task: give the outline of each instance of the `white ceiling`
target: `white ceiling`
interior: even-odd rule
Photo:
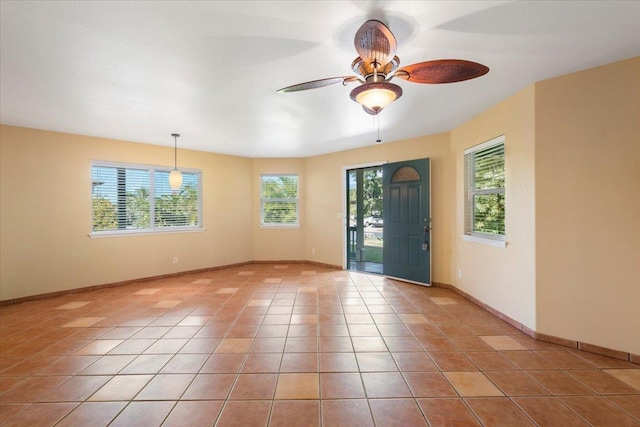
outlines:
[[[491,68],[487,75],[470,81],[441,85],[423,85],[396,80],[405,94],[378,116],[382,142],[387,142],[448,131],[533,82],[619,60],[640,55],[640,1],[460,1],[165,1],[161,2],[21,1],[1,1],[0,122],[7,124],[169,146],[173,146],[172,132],[182,133],[178,147],[252,157],[303,157],[370,145],[377,139],[377,121],[348,97],[353,86],[337,85],[296,93],[275,93],[278,88],[310,80],[353,74],[349,66],[356,56],[353,40],[357,28],[369,18],[385,21],[397,38],[401,66],[428,60],[451,58],[477,61]]]

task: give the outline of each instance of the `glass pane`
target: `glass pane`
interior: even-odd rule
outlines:
[[[348,194],[349,220],[349,226],[353,227],[357,226],[357,214],[358,216],[357,207],[357,175],[355,171],[348,171]]]
[[[127,229],[150,228],[150,188],[149,190],[150,175],[149,171],[132,169],[126,169],[126,201]]]
[[[293,224],[297,223],[297,202],[273,201],[265,201],[263,204],[263,224]]]
[[[262,215],[262,224],[296,224],[298,221],[297,204],[298,190],[298,175],[265,175],[261,177]]]
[[[148,228],[150,215],[149,196],[149,172],[145,170],[98,166],[92,166],[92,231],[99,231],[125,229]]]
[[[169,183],[169,172],[155,172],[155,196],[154,200],[155,204],[155,214],[154,219],[156,227],[195,226],[199,225],[198,212],[198,174],[183,173],[183,182],[180,190],[176,191],[171,190]]]
[[[363,214],[365,226],[370,222],[371,217],[376,216],[381,218],[383,210],[383,188],[382,181],[383,173],[381,168],[377,168],[375,169],[368,169],[363,171],[363,192],[362,196],[363,200]]]
[[[262,197],[266,199],[273,198],[297,198],[298,188],[298,176],[262,176]]]
[[[505,194],[486,194],[484,195],[473,195],[474,216],[473,221],[473,232],[493,234],[505,234]]]
[[[474,190],[480,190],[498,188],[504,188],[505,182],[505,164],[504,145],[501,144],[475,154],[474,177]]]
[[[407,166],[403,166],[394,173],[391,180],[392,183],[398,183],[412,181],[420,181],[420,176],[416,169],[412,167]]]

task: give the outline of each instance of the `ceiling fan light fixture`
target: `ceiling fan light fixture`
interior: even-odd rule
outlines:
[[[358,57],[352,62],[351,67],[356,76],[335,77],[316,80],[298,84],[278,90],[278,92],[289,92],[312,89],[339,83],[345,84],[357,81],[363,83],[349,94],[351,99],[361,104],[364,111],[371,115],[377,115],[388,105],[402,96],[402,88],[388,81],[394,78],[399,78],[410,82],[422,84],[432,84],[453,83],[477,78],[485,74],[490,70],[487,66],[471,61],[460,59],[448,59],[425,61],[409,65],[399,69],[400,60],[396,54],[397,42],[391,30],[383,23],[377,20],[367,20],[358,30],[355,35],[354,44]]]
[[[361,104],[366,112],[373,115],[377,115],[381,110],[394,101],[402,96],[402,88],[394,83],[386,82],[378,82],[366,83],[359,86],[352,90],[350,96],[352,100]]]

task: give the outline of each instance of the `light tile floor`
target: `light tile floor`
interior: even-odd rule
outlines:
[[[416,286],[357,272],[332,270],[311,265],[254,265],[186,275],[0,307],[0,425],[13,426],[186,426],[392,426],[589,426],[640,426],[640,366],[535,340],[449,290]]]

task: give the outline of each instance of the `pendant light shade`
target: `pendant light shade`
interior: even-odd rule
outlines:
[[[170,172],[169,177],[169,182],[171,190],[178,190],[181,188],[183,179],[182,178],[182,173],[178,170],[177,165],[177,139],[180,135],[176,133],[170,135],[174,138],[174,169]]]
[[[178,190],[181,188],[182,184],[182,176],[181,172],[177,169],[173,169],[170,173],[169,176],[169,180],[170,186],[172,190]]]

